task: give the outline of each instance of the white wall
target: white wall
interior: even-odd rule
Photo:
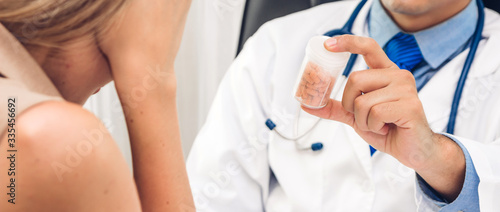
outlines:
[[[185,156],[186,156],[195,138],[197,133],[204,123],[219,84],[226,71],[233,60],[236,54],[245,2],[245,0],[193,0],[184,35],[179,54],[176,61],[176,70],[178,81],[178,98],[180,125],[184,148]]]
[[[178,109],[184,155],[187,156],[198,131],[202,126],[204,122],[220,81],[235,56],[238,42],[245,0],[193,0],[186,26],[182,44],[175,64],[178,83]],[[131,154],[127,130],[118,98],[113,84],[111,83],[101,89],[99,93],[91,97],[84,106],[95,114],[105,123],[131,167]]]

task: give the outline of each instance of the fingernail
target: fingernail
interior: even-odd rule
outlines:
[[[325,43],[327,47],[332,47],[336,45],[337,43],[337,39],[335,38],[331,38],[327,40],[326,41]]]

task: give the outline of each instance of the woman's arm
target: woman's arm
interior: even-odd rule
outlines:
[[[175,78],[173,75],[167,79],[161,79],[166,81],[163,86],[158,83],[157,88],[149,90],[141,85],[134,85],[121,87],[117,86],[122,104],[124,108],[130,138],[133,157],[134,174],[144,211],[195,211],[186,172],[180,139],[175,98]],[[147,90],[144,94],[144,97],[140,97],[140,90]],[[156,83],[151,76],[152,87]]]
[[[134,173],[142,205],[143,211],[195,211],[182,153],[176,106],[176,81],[173,67],[176,54],[179,48],[187,12],[190,4],[189,0],[154,0],[150,1],[132,0],[124,11],[121,17],[111,29],[100,37],[100,45],[110,62],[115,83],[126,118],[131,144],[133,157]]]

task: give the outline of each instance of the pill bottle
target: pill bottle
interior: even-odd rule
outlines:
[[[351,54],[347,52],[342,52],[336,53],[328,51],[324,46],[324,42],[331,37],[321,36],[315,36],[310,39],[306,48],[306,53],[301,68],[294,91],[295,98],[303,105],[309,108],[316,109],[325,107],[330,97],[331,93],[336,81],[341,75],[345,68]]]

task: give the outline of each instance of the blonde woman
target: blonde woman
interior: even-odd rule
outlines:
[[[193,203],[184,165],[176,114],[176,82],[173,68],[175,56],[178,50],[190,0],[0,0],[0,202],[0,211],[194,211]],[[134,170],[132,175],[115,143],[100,121],[81,107],[88,97],[114,79],[126,119],[132,148]]]

